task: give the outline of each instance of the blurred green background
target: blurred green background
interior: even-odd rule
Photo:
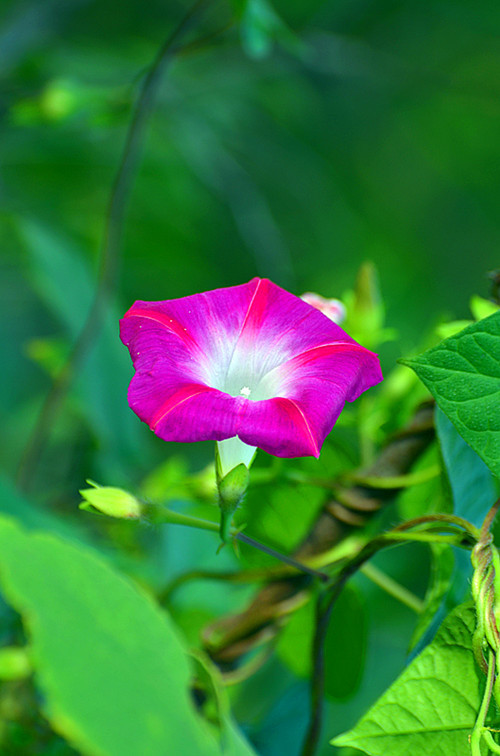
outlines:
[[[498,264],[500,157],[500,7],[492,0],[427,2],[280,0],[274,7],[290,32],[277,31],[278,45],[254,30],[233,28],[207,47],[173,61],[161,86],[130,197],[122,244],[116,315],[137,299],[164,299],[266,276],[297,293],[310,290],[335,297],[351,286],[360,263],[371,258],[378,267],[390,325],[400,332],[399,344],[386,347],[388,365],[402,352],[411,351],[443,312],[465,318],[470,294],[489,294],[486,272]],[[109,193],[119,161],[137,87],[163,41],[188,8],[187,3],[129,0],[122,2],[78,0],[2,1],[0,36],[1,111],[0,162],[3,363],[0,397],[6,464],[13,473],[47,382],[47,374],[84,321],[97,268]],[[187,37],[194,40],[226,25],[233,15],[231,4],[212,2]],[[110,373],[110,364],[100,364],[100,371]],[[121,395],[115,405],[127,411]]]
[[[371,259],[378,268],[388,325],[400,335],[380,349],[386,371],[398,356],[420,349],[441,316],[467,317],[470,296],[490,294],[487,271],[499,266],[500,222],[500,6],[491,0],[448,0],[424,2],[381,0],[274,0],[273,9],[256,0],[240,25],[232,23],[238,2],[210,2],[185,39],[191,41],[227,29],[207,44],[173,60],[161,84],[131,188],[121,245],[118,283],[107,303],[106,316],[55,419],[44,429],[43,450],[32,469],[25,470],[24,488],[63,517],[74,513],[86,476],[111,485],[133,485],[175,450],[190,455],[191,469],[201,468],[212,456],[212,444],[167,448],[127,409],[126,390],[132,371],[125,348],[118,341],[117,318],[137,299],[168,299],[265,276],[298,294],[310,289],[330,298],[351,289],[361,263]],[[124,0],[3,0],[0,7],[0,279],[2,366],[0,373],[1,468],[14,479],[47,392],[85,322],[97,278],[109,198],[139,85],[163,42],[190,6],[184,2]],[[296,701],[287,679],[268,695],[280,701],[254,737],[268,755],[281,752],[269,739],[284,706],[288,718],[295,705],[304,707],[304,688]],[[200,551],[195,537],[182,535],[170,562],[179,570],[179,553],[188,567]],[[404,657],[406,640],[394,642],[384,622],[377,627],[383,648],[398,647],[391,674]]]

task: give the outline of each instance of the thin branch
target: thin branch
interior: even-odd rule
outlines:
[[[298,571],[308,574],[322,581],[326,581],[329,580],[329,576],[325,573],[314,569],[300,562],[295,559],[261,543],[243,533],[238,533],[235,537],[239,541],[247,544],[277,559]]]
[[[55,416],[76,372],[96,340],[96,331],[102,324],[108,300],[117,283],[121,240],[126,209],[137,165],[139,160],[147,122],[154,105],[161,80],[167,66],[175,55],[179,53],[178,42],[191,28],[210,0],[197,0],[163,45],[143,81],[128,130],[121,160],[111,190],[100,257],[100,267],[95,295],[84,325],[66,362],[53,382],[28,441],[19,465],[17,480],[20,488],[26,491],[32,487],[36,469],[54,421]]]
[[[311,705],[309,726],[306,735],[301,756],[314,756],[320,738],[323,713],[323,700],[325,671],[324,666],[324,644],[330,616],[334,605],[348,579],[364,566],[378,551],[388,546],[394,535],[398,538],[405,536],[422,536],[427,534],[397,532],[393,530],[378,536],[369,541],[351,561],[346,564],[329,588],[326,588],[323,595],[327,597],[325,607],[319,606],[317,614],[318,619],[313,647],[313,673],[311,681]],[[440,542],[447,537],[436,534],[428,533],[429,539]],[[464,545],[455,536],[454,546]],[[450,546],[454,542],[448,540]]]
[[[314,756],[320,738],[323,715],[323,704],[325,681],[325,669],[324,650],[326,636],[332,611],[348,577],[347,573],[328,593],[319,594],[316,605],[316,623],[312,654],[313,665],[311,682],[310,717],[308,729],[304,741],[301,756]]]
[[[142,510],[145,517],[155,524],[162,523],[187,526],[214,532],[219,530],[219,525],[211,521],[176,512],[167,508],[152,504],[143,504]],[[294,570],[319,579],[325,582],[329,580],[329,575],[310,567],[294,558],[272,548],[235,529],[231,529],[228,535],[235,541],[245,543],[273,557]]]

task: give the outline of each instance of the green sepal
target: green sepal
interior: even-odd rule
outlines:
[[[220,478],[218,461],[216,456],[217,482],[219,497],[219,506],[221,511],[220,532],[221,538],[226,544],[229,540],[233,514],[236,509],[243,499],[248,488],[249,480],[249,470],[243,462],[239,464],[223,477]]]

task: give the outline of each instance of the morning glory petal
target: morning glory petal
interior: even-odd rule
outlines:
[[[160,302],[136,302],[121,321],[121,338],[129,348],[136,372],[129,389],[129,404],[139,417],[161,438],[171,441],[223,440],[237,437],[246,444],[259,447],[274,455],[288,457],[309,455],[318,456],[325,437],[331,430],[346,401],[354,401],[362,392],[382,379],[377,357],[357,343],[317,309],[265,279],[254,279],[247,284]]]

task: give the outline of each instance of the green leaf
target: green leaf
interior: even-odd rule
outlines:
[[[0,516],[0,578],[6,597],[21,614],[31,637],[32,658],[46,701],[46,713],[54,729],[84,753],[99,756],[156,756],[168,753],[185,753],[202,756],[220,753],[213,736],[194,709],[189,692],[190,668],[183,646],[167,616],[130,582],[113,570],[96,554],[46,533],[24,531],[11,520]]]
[[[500,477],[500,312],[497,312],[443,341],[435,347],[417,357],[401,361],[414,370],[434,396],[438,405],[453,423],[463,438],[479,455],[496,475]]]
[[[437,409],[435,415],[436,430],[452,496],[454,513],[468,520],[473,524],[480,527],[488,511],[498,496],[494,477],[487,466],[459,434],[455,427],[441,410]],[[472,570],[469,555],[462,550],[454,550],[455,566],[450,592],[447,599],[449,606],[461,602],[470,590],[469,583]]]
[[[475,624],[475,613],[471,602],[460,606],[447,617],[434,640],[410,665],[364,716],[352,730],[337,737],[331,742],[337,746],[350,746],[362,749],[371,756],[406,756],[410,754],[414,756],[443,753],[464,756],[469,753],[468,737],[473,727],[480,704],[480,682],[472,651],[472,634]]]
[[[495,479],[486,465],[483,461],[464,440],[444,413],[438,409],[435,414],[435,425],[445,469],[448,477],[453,501],[453,509],[454,513],[467,519],[480,528],[486,514],[497,497]]]

